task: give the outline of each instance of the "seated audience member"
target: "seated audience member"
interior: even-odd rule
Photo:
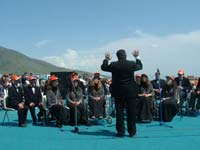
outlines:
[[[28,108],[29,108],[33,122],[34,125],[36,125],[36,120],[35,107],[37,107],[41,110],[40,111],[38,114],[38,121],[41,121],[41,117],[43,116],[45,110],[43,108],[42,99],[42,95],[39,87],[37,86],[36,85],[36,77],[32,76],[29,76],[29,80],[30,84],[24,88],[25,103]]]
[[[28,110],[26,105],[25,104],[24,96],[24,92],[22,88],[19,83],[20,82],[19,79],[21,78],[16,75],[12,75],[11,79],[12,85],[11,83],[11,87],[8,88],[8,106],[17,110],[18,110],[18,122],[20,127],[25,127],[27,124],[27,112]]]
[[[192,92],[189,104],[189,109],[193,111],[200,112],[200,79],[199,77],[197,85],[195,90],[192,91],[194,92]]]
[[[138,121],[142,121],[147,122],[145,121],[149,122],[153,120],[152,113],[151,111],[152,107],[153,98],[154,94],[152,85],[148,78],[149,77],[145,74],[142,74],[141,77],[141,82],[139,88],[139,95],[138,93],[139,98],[137,106],[137,117]]]
[[[179,70],[178,73],[178,77],[175,78],[175,81],[177,85],[177,90],[179,97],[178,103],[181,108],[183,104],[187,97],[189,92],[192,90],[192,86],[189,80],[189,79],[184,76],[185,72],[184,74],[184,70]]]
[[[54,75],[52,75],[49,80],[49,84],[48,85],[46,94],[47,98],[47,106],[52,116],[54,116],[56,119],[56,126],[60,128],[67,122],[69,118],[69,114],[68,109],[64,106],[64,102],[61,96],[60,89],[59,91],[58,84],[58,77],[57,77]]]
[[[141,81],[141,74],[136,74],[135,77],[136,84],[139,86]]]
[[[162,91],[162,121],[166,122],[170,122],[176,114],[178,112],[178,108],[176,96],[176,90],[177,86],[173,76],[166,76],[167,79],[166,84]],[[160,115],[160,110],[159,113]]]
[[[6,99],[7,101],[8,97],[8,88],[10,87],[9,82],[8,80],[4,80],[0,85],[0,109],[4,108],[4,100]]]
[[[6,73],[4,73],[0,79],[0,85],[3,85],[5,81],[6,82],[7,82],[9,78],[9,75]]]
[[[76,74],[72,74],[71,79],[72,84],[68,90],[67,99],[67,104],[70,109],[70,123],[71,125],[75,125],[76,118],[77,119],[77,123],[80,124],[86,125],[90,125],[88,121],[87,112],[85,111],[88,111],[84,109],[83,98],[83,92],[81,86],[80,87],[78,76]],[[74,117],[76,116],[75,113],[77,113],[77,118]],[[77,109],[77,112],[74,110]]]
[[[92,119],[96,118],[100,118],[100,119],[104,117],[105,113],[105,101],[104,88],[99,76],[94,76],[94,77],[91,82],[88,88],[88,93],[89,99],[88,101],[91,113],[91,115],[90,113]]]
[[[155,74],[155,79],[151,81],[155,95],[154,96],[156,100],[159,100],[160,98],[160,93],[165,86],[166,85],[166,81],[165,80],[160,78],[160,72],[157,71]]]

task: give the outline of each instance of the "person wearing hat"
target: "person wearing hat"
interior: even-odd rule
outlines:
[[[87,110],[84,109],[83,97],[83,92],[81,87],[79,83],[80,82],[78,76],[78,74],[72,74],[71,77],[71,85],[68,90],[67,95],[67,105],[70,109],[70,125],[75,125],[76,120],[75,115],[75,107],[77,107],[77,123],[80,124],[86,125],[90,125],[90,123],[88,121]]]
[[[182,69],[181,68],[178,72],[178,77],[175,78],[175,83],[176,81],[178,93],[180,100],[178,102],[181,109],[182,107],[182,106],[187,97],[189,92],[192,90],[192,86],[189,80],[189,79],[184,76],[185,75],[185,71]]]
[[[137,74],[136,73],[135,78],[136,83],[139,87],[141,79],[141,74]]]
[[[175,92],[177,92],[176,88],[177,90],[177,85],[175,81],[174,76],[166,76],[166,84],[162,91],[162,121],[166,122],[170,122],[177,113],[178,111],[178,106],[176,97],[177,93]],[[159,116],[161,115],[159,110]]]
[[[19,82],[20,78],[20,77],[16,75],[12,75],[11,78],[11,87],[8,88],[8,106],[17,110],[18,110],[18,122],[20,127],[25,127],[27,124],[27,112],[28,110],[26,104],[25,106],[24,92],[22,86],[19,86],[20,80]]]
[[[109,62],[111,58],[109,53],[105,53],[105,58],[102,63],[101,68],[103,71],[110,72],[112,73],[112,91],[111,93],[115,100],[116,116],[116,126],[117,132],[116,136],[119,137],[124,137],[125,133],[124,120],[124,107],[126,103],[127,105],[126,109],[128,132],[130,137],[133,137],[136,133],[136,98],[138,94],[138,86],[134,80],[134,72],[142,69],[143,67],[142,63],[139,57],[139,51],[137,50],[133,51],[133,55],[136,59],[136,61],[131,61],[127,60],[126,50],[121,49],[119,50],[118,50],[116,54],[118,58],[118,61],[112,62],[109,65]]]
[[[64,102],[62,98],[58,84],[58,77],[54,75],[51,75],[49,79],[48,85],[47,88],[46,97],[47,95],[47,106],[52,116],[54,116],[56,119],[56,126],[60,128],[64,125],[62,124],[66,124],[67,120],[69,119],[68,114],[69,116],[68,109],[64,106]]]
[[[102,119],[104,117],[105,113],[105,95],[104,88],[99,76],[94,76],[89,86],[88,87],[88,99],[89,97],[88,101],[90,110],[90,117],[93,119],[98,118]]]
[[[151,109],[152,111],[152,106],[153,98],[154,94],[153,87],[146,74],[142,74],[141,76],[141,80],[139,88],[139,95],[138,93],[139,98],[137,106],[137,120],[143,122],[151,122],[153,119],[152,113]]]
[[[37,78],[34,76],[29,76],[29,80],[30,84],[26,87],[24,89],[25,103],[29,109],[30,111],[33,122],[33,125],[36,125],[37,118],[36,117],[35,111],[35,107],[37,107],[41,110],[40,111],[38,114],[38,121],[41,121],[41,116],[43,116],[45,110],[43,109],[42,100],[42,95],[39,87],[37,85],[36,87],[36,82]]]

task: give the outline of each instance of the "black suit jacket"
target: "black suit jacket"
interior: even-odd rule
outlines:
[[[186,91],[184,92],[192,90],[192,86],[188,78],[184,77],[183,78],[182,82],[181,80],[182,84],[181,82],[182,85],[181,86],[183,87],[183,91]],[[175,79],[175,81],[178,87],[179,85],[180,87],[180,80],[177,76]]]
[[[7,105],[10,107],[14,108],[18,108],[18,104],[24,101],[24,96],[23,89],[20,87],[16,87],[16,86],[12,84],[12,86],[8,88],[8,98]]]
[[[141,70],[143,66],[141,61],[138,59],[136,59],[136,61],[121,60],[113,62],[112,61],[109,65],[108,62],[109,61],[105,59],[103,62],[102,66],[101,64],[101,69],[104,71],[111,72],[112,74],[112,93],[111,93],[113,97],[136,97],[138,93],[138,86],[135,81],[134,78],[134,71],[136,71]]]
[[[30,86],[28,86],[25,88],[24,89],[25,103],[26,104],[28,105],[32,102],[36,104],[40,103],[41,101],[42,103],[42,95],[39,87],[35,86],[35,93],[33,93],[32,86],[28,85]]]

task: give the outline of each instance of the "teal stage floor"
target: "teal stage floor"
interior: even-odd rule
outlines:
[[[137,124],[137,133],[136,137],[132,138],[128,137],[128,133],[124,138],[115,138],[115,121],[109,125],[108,124],[104,125],[103,124],[89,127],[83,126],[79,126],[80,134],[70,132],[75,128],[71,126],[65,126],[61,129],[51,126],[43,126],[43,124],[39,124],[33,127],[30,116],[30,112],[28,118],[29,122],[27,128],[19,128],[17,125],[17,112],[9,112],[10,122],[6,122],[4,126],[0,125],[0,142],[1,150],[67,150],[113,150],[111,149],[120,150],[166,150],[198,150],[200,146],[200,116],[196,117],[183,117],[181,120],[180,116],[176,116],[173,121],[167,124],[174,128],[168,128],[164,126],[159,126],[159,122],[153,122],[149,124]],[[4,111],[0,111],[0,122],[3,118]]]

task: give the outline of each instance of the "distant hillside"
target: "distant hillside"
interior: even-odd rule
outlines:
[[[4,72],[8,73],[12,73],[21,74],[25,72],[45,73],[55,72],[60,71],[71,71],[70,69],[62,68],[58,67],[44,61],[36,59],[31,58],[21,53],[11,49],[5,48],[0,46],[0,73],[4,73]],[[81,73],[85,73],[86,72],[80,71],[77,72]]]

